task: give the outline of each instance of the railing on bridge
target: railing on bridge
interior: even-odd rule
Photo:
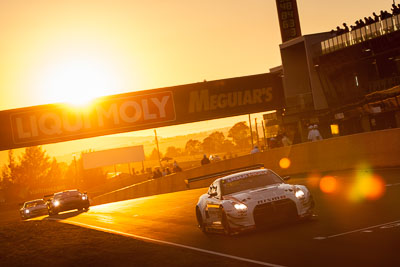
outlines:
[[[321,42],[321,46],[322,54],[327,54],[344,48],[350,46],[381,36],[388,34],[392,32],[400,30],[400,14],[383,20],[374,23],[352,31],[344,33],[340,35]]]

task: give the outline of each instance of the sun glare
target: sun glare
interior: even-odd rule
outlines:
[[[66,58],[56,61],[49,65],[46,70],[41,73],[42,77],[38,78],[40,81],[40,85],[45,94],[44,98],[49,102],[61,102],[71,104],[77,106],[82,106],[86,105],[97,97],[112,94],[114,93],[119,82],[115,66],[101,60],[100,58],[77,55],[73,57]]]

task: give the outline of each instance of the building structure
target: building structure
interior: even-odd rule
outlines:
[[[322,135],[326,138],[338,135],[342,135],[400,127],[400,15],[394,15],[390,17],[339,35],[333,32],[326,32],[296,37],[282,43],[280,47],[282,66],[270,70],[270,72],[279,72],[283,78],[285,105],[282,109],[277,111],[281,116],[280,127],[293,136],[297,134],[301,136],[301,141],[307,141],[307,126],[311,124],[318,124]]]

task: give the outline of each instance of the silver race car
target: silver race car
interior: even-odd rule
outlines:
[[[22,220],[28,219],[34,217],[42,215],[47,215],[48,211],[46,203],[43,199],[38,199],[26,202],[25,202],[20,210],[20,215]]]
[[[210,186],[208,192],[200,197],[196,207],[196,215],[199,227],[203,232],[221,232],[229,234],[264,226],[275,225],[284,222],[310,218],[313,216],[314,201],[309,191],[306,186],[286,184],[283,179],[271,170],[267,169],[260,169],[237,173],[217,179]]]

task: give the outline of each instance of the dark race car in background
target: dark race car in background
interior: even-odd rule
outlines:
[[[77,190],[67,190],[65,191],[59,192],[52,195],[44,196],[47,197],[51,197],[47,202],[47,206],[49,215],[57,215],[59,212],[72,210],[76,209],[80,211],[81,210],[88,210],[90,206],[90,202],[86,193],[82,193]]]
[[[28,219],[34,217],[42,215],[47,215],[48,211],[46,203],[43,199],[35,199],[37,200],[33,200],[25,202],[20,210],[20,215],[22,220]]]

